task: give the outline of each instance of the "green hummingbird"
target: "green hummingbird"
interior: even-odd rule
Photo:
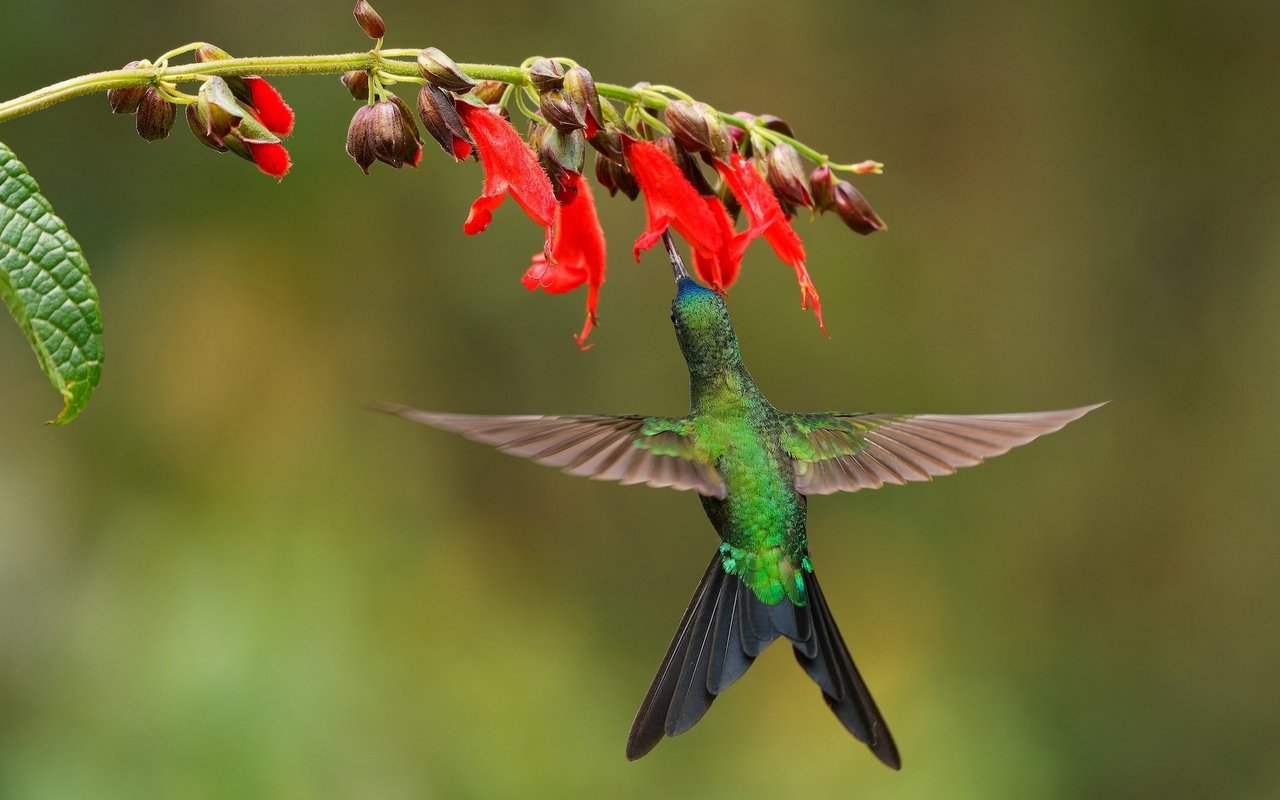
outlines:
[[[898,749],[837,628],[811,562],[806,527],[807,497],[931,479],[997,455],[1065,426],[1098,406],[1043,412],[971,416],[856,413],[792,413],[773,408],[746,370],[723,296],[692,281],[668,233],[664,238],[677,283],[671,318],[690,375],[691,411],[682,418],[639,416],[486,416],[445,414],[389,405],[378,408],[416,422],[458,433],[506,452],[594,479],[695,491],[720,540],[641,705],[627,740],[626,756],[633,761],[650,752],[663,738],[688,731],[774,640],[783,637],[841,724],[889,767],[901,769]]]

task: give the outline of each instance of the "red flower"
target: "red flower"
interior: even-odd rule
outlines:
[[[585,340],[596,323],[599,290],[605,278],[606,261],[605,240],[596,212],[588,182],[579,175],[570,180],[567,187],[575,192],[569,201],[557,206],[550,261],[544,252],[533,255],[533,262],[521,280],[529,291],[541,289],[549,293],[561,293],[573,290],[585,283],[587,287],[586,318],[582,331],[575,338],[580,349],[588,349]]]
[[[510,123],[488,108],[460,101],[457,110],[464,124],[474,139],[477,152],[485,170],[485,179],[482,195],[473,203],[464,227],[466,234],[476,234],[486,229],[492,219],[492,211],[500,205],[508,193],[533,221],[547,229],[547,249],[550,249],[551,231],[557,211],[557,206],[550,182],[533,152]]]
[[[635,242],[634,251],[638,261],[640,251],[653,247],[668,227],[674,228],[693,247],[695,267],[700,276],[716,290],[722,291],[734,282],[741,253],[734,253],[733,231],[727,212],[717,198],[701,196],[673,161],[655,145],[649,142],[624,138],[624,151],[636,180],[644,195],[648,217],[646,230]]]
[[[252,160],[261,172],[281,180],[291,167],[291,159],[285,147],[278,142],[259,142],[245,141]]]
[[[748,229],[736,235],[739,245],[736,250],[740,253],[751,240],[763,235],[779,258],[793,268],[801,289],[802,309],[811,305],[825,335],[819,295],[809,276],[805,263],[806,256],[802,241],[791,225],[769,185],[751,163],[736,152],[732,152],[728,165],[717,160],[716,167],[747,214],[749,222]]]
[[[267,129],[278,136],[289,136],[292,132],[294,124],[294,113],[276,89],[265,79],[255,76],[249,76],[242,79],[250,91],[250,104],[256,113],[258,118]]]

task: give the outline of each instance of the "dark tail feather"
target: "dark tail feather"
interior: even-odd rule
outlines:
[[[811,657],[796,644],[795,658],[822,690],[825,701],[842,724],[853,736],[867,745],[883,763],[896,770],[901,768],[900,756],[886,724],[857,669],[832,616],[815,574],[806,575],[808,607],[814,635],[815,653]]]
[[[627,743],[627,758],[634,761],[648,753],[666,736],[675,736],[688,730],[706,713],[715,698],[746,672],[757,656],[780,635],[792,641],[797,660],[823,690],[824,698],[845,727],[873,750],[883,762],[896,769],[900,767],[897,751],[884,722],[851,659],[813,575],[808,575],[809,604],[800,608],[787,601],[770,606],[764,603],[736,576],[725,574],[717,551],[700,582],[634,721]]]

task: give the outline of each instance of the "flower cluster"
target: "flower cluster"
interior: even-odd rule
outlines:
[[[671,87],[642,84],[629,88],[596,84],[589,70],[564,58],[531,58],[518,69],[496,68],[502,80],[476,80],[476,68],[464,69],[438,49],[383,51],[384,21],[366,0],[359,0],[352,14],[376,45],[367,66],[344,74],[341,82],[360,104],[347,129],[346,152],[366,174],[376,161],[395,168],[420,166],[423,156],[423,129],[455,162],[475,157],[484,168],[484,183],[462,226],[467,235],[485,231],[503,200],[510,196],[545,235],[521,281],[529,290],[562,293],[586,286],[586,320],[576,339],[582,348],[597,321],[599,294],[606,275],[606,246],[586,169],[587,151],[595,149],[594,181],[612,196],[643,197],[648,221],[633,246],[636,259],[670,228],[688,242],[696,275],[716,291],[725,292],[736,282],[745,251],[760,238],[795,272],[803,308],[811,308],[825,334],[820,297],[807,268],[805,246],[791,223],[801,207],[815,214],[833,212],[860,235],[883,230],[885,225],[854,185],[835,176],[837,171],[863,174],[881,170],[877,162],[838,166],[798,141],[787,123],[771,115],[723,114]],[[182,95],[164,74],[168,57],[194,49],[197,63],[230,58],[220,49],[201,43],[160,57],[150,85],[108,92],[113,112],[136,114],[139,133],[146,139],[164,138],[172,126],[177,105],[184,105],[192,132],[214,150],[234,152],[278,179],[289,170],[290,159],[279,139],[292,131],[293,113],[270,84],[259,77],[203,76],[198,96]],[[418,84],[416,109],[395,93],[397,85]],[[513,109],[530,122],[523,135],[511,121]],[[390,56],[416,56],[416,64],[390,60]],[[126,68],[151,68],[146,61]],[[608,97],[624,101],[621,110]]]

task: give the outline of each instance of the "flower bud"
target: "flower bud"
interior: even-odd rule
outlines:
[[[715,190],[711,187],[694,159],[672,136],[664,136],[654,141],[655,145],[661,150],[679,167],[686,178],[701,196],[710,196],[715,194]]]
[[[813,208],[813,202],[801,157],[797,150],[788,143],[779,143],[770,150],[767,159],[767,180],[771,187],[779,198],[795,205]]]
[[[619,191],[633,201],[639,196],[640,190],[639,186],[631,172],[620,163],[597,155],[595,169],[597,181],[613,196]]]
[[[341,81],[354,99],[361,100],[367,100],[369,91],[369,76],[367,72],[362,70],[355,70],[344,73],[341,77]]]
[[[733,145],[725,124],[712,107],[705,103],[676,100],[668,104],[664,112],[664,119],[675,137],[688,152],[709,153],[714,157],[723,160],[727,159]]]
[[[538,58],[533,61],[528,68],[528,77],[535,90],[540,94],[561,88],[563,83],[564,73],[563,69],[559,63],[547,58]]]
[[[586,128],[585,109],[580,106],[562,89],[554,89],[541,94],[539,100],[540,112],[547,122],[557,129],[566,133]]]
[[[145,90],[146,86],[134,86],[114,89],[107,91],[107,97],[113,114],[131,114],[136,112]],[[125,65],[122,69],[129,70],[137,68],[143,62],[133,61]]]
[[[623,162],[623,134],[617,127],[602,127],[588,140],[593,148],[604,157],[620,164]]]
[[[849,228],[863,235],[867,235],[886,229],[886,225],[871,207],[861,193],[851,184],[845,181],[838,181],[832,191],[834,209]]]
[[[355,5],[353,12],[355,19],[366,34],[372,39],[381,39],[385,34],[385,25],[380,15],[366,0],[359,0]]]
[[[246,114],[226,81],[220,77],[215,76],[207,81],[201,86],[196,103],[192,104],[197,107],[197,118],[203,123],[204,129],[196,135],[216,149],[225,147],[225,139],[232,129],[240,124]],[[191,118],[188,114],[189,123]]]
[[[557,200],[562,203],[570,201],[577,192],[577,182],[583,171],[586,146],[583,131],[577,130],[566,133],[548,126],[538,126],[545,128],[538,137],[537,151],[540,164],[550,179]]]
[[[811,171],[809,178],[809,186],[814,209],[820,212],[824,212],[833,208],[835,177],[827,164],[820,164]]]
[[[417,60],[422,75],[429,82],[445,90],[457,93],[466,93],[478,84],[471,78],[450,58],[437,48],[429,47],[419,53]]]
[[[792,137],[794,136],[793,130],[787,122],[776,116],[769,114],[765,114],[756,118],[757,123],[770,130]]]
[[[154,86],[146,86],[137,108],[136,127],[139,135],[146,140],[151,141],[167,138],[176,117],[176,106],[159,94]]]
[[[186,106],[185,114],[190,130],[201,143],[219,152],[225,152],[228,148],[224,140],[216,143],[208,134],[209,125],[207,116],[201,115],[198,103],[191,103]]]
[[[563,90],[577,108],[583,109],[586,125],[587,136],[593,136],[604,124],[601,105],[593,78],[588,70],[578,65],[566,71],[563,82]]]
[[[465,128],[457,111],[454,98],[442,89],[431,84],[427,84],[420,90],[417,103],[418,113],[429,135],[448,153],[458,160],[468,157],[472,151],[474,143]]]
[[[346,145],[346,152],[366,174],[376,159],[372,149],[370,133],[372,123],[373,107],[368,105],[361,105],[354,114],[349,126]]]
[[[482,104],[489,105],[499,103],[506,89],[507,84],[496,80],[485,80],[479,82],[471,92]]]
[[[348,131],[347,152],[366,173],[375,159],[398,169],[407,164],[416,167],[421,159],[421,141],[416,124],[408,107],[400,98],[394,96],[370,106],[361,106],[354,115]]]

